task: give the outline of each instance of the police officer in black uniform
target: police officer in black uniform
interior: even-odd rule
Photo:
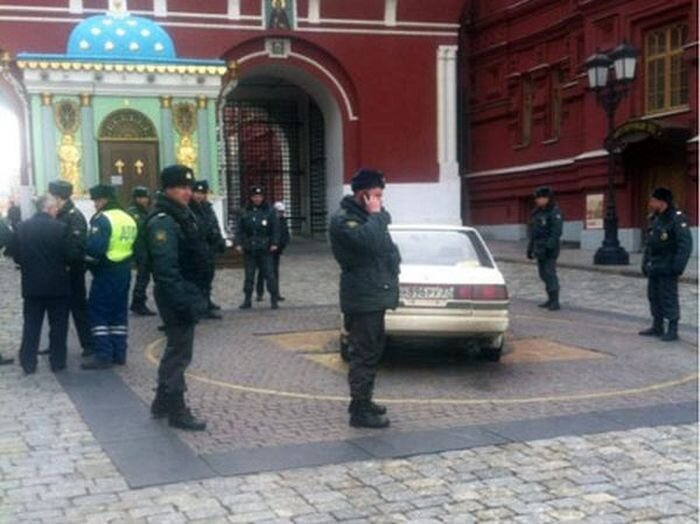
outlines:
[[[70,309],[82,350],[82,356],[86,357],[92,355],[93,351],[89,325],[86,283],[85,282],[86,266],[84,258],[87,236],[87,222],[82,212],[78,210],[71,198],[73,191],[72,183],[60,180],[49,183],[49,193],[57,199],[59,210],[57,218],[67,225],[69,242],[75,244],[69,249],[73,252],[83,253],[70,267]]]
[[[529,226],[529,241],[527,251],[527,259],[536,259],[540,278],[545,284],[548,300],[538,306],[555,312],[560,309],[559,297],[560,287],[556,269],[556,262],[560,253],[560,240],[563,229],[563,217],[561,212],[554,200],[554,192],[548,187],[539,187],[534,194],[536,206],[531,215]]]
[[[277,201],[273,207],[278,217],[279,229],[279,242],[277,251],[272,254],[273,273],[276,281],[279,295],[277,299],[281,302],[286,300],[281,294],[280,289],[281,285],[279,268],[280,268],[281,257],[289,244],[291,237],[287,217],[285,216],[286,206],[282,201]],[[265,282],[263,273],[258,270],[256,286],[256,298],[258,302],[263,300]]]
[[[399,289],[400,254],[387,229],[392,219],[382,205],[383,190],[385,186],[383,173],[374,170],[362,169],[352,179],[353,196],[347,196],[341,201],[340,208],[332,218],[330,225],[330,237],[333,254],[342,271],[340,282],[340,300],[350,344],[349,377],[351,400],[349,408],[351,425],[355,427],[384,428],[389,425],[385,407],[375,404],[372,399],[377,368],[383,354],[385,343],[385,310],[398,308]]]
[[[692,239],[684,213],[675,207],[672,192],[665,187],[658,187],[652,193],[649,205],[652,212],[650,216],[642,267],[643,274],[648,277],[648,295],[653,323],[652,327],[639,333],[643,336],[658,336],[664,341],[670,342],[678,339],[678,324],[680,317],[678,290],[679,277],[685,270],[692,251]],[[664,330],[664,319],[668,320],[668,330]]]
[[[203,273],[208,263],[206,246],[194,216],[189,207],[194,179],[193,171],[187,166],[175,165],[164,168],[161,174],[161,192],[157,195],[154,210],[146,222],[146,247],[154,280],[154,294],[157,306],[165,326],[167,344],[158,369],[158,385],[151,409],[153,416],[158,418],[167,416],[172,427],[196,431],[206,429],[206,423],[194,417],[185,402],[185,372],[192,359],[195,325],[208,309],[207,300],[201,285]]]
[[[225,250],[226,245],[219,224],[217,217],[212,205],[208,200],[209,189],[209,182],[204,180],[194,182],[193,191],[193,197],[190,203],[190,207],[198,221],[198,223],[208,249],[208,258],[207,277],[204,283],[204,290],[206,294],[209,308],[208,309],[207,318],[218,319],[222,318],[217,311],[221,308],[211,300],[211,294],[213,282],[215,275],[215,263],[217,254],[222,254]]]
[[[255,186],[249,190],[250,202],[239,219],[235,241],[235,247],[238,252],[244,254],[245,272],[244,292],[245,298],[240,308],[249,310],[252,306],[252,295],[254,290],[256,270],[261,271],[264,276],[271,299],[271,309],[278,309],[279,295],[277,282],[274,276],[272,260],[272,254],[278,250],[279,244],[279,224],[276,213],[265,200],[263,188]]]
[[[135,186],[132,191],[132,202],[127,211],[137,223],[139,234],[134,245],[134,261],[137,271],[130,310],[135,314],[141,316],[155,316],[156,313],[151,310],[147,305],[147,289],[150,279],[150,269],[147,264],[148,259],[145,247],[144,233],[145,221],[150,212],[151,202],[151,198],[149,189],[143,186]]]

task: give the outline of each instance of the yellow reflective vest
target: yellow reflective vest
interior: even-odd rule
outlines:
[[[137,237],[138,230],[137,225],[133,218],[123,210],[117,209],[112,209],[102,213],[109,221],[111,228],[111,232],[106,258],[112,262],[118,263],[130,258],[133,254],[133,247]]]

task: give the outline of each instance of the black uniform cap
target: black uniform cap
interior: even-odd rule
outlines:
[[[553,191],[550,187],[546,186],[542,186],[537,188],[534,193],[535,198],[539,198],[548,197],[550,198],[554,196],[554,192]]]
[[[386,184],[384,174],[380,171],[367,168],[362,168],[354,175],[351,181],[351,187],[353,192],[354,192],[376,188],[385,188]]]
[[[57,180],[49,183],[49,192],[52,196],[60,198],[66,200],[70,198],[73,192],[73,185],[69,182],[62,180]]]
[[[658,187],[653,190],[651,197],[658,200],[663,201],[672,206],[674,200],[673,193],[668,189],[664,187]]]
[[[249,196],[260,195],[264,195],[264,191],[262,187],[260,186],[251,186],[249,190]]]
[[[144,198],[142,197],[150,198],[150,192],[148,188],[144,186],[137,186],[132,189],[132,197],[135,198]]]
[[[101,199],[102,198],[110,200],[116,198],[115,194],[115,190],[113,186],[104,184],[100,184],[93,186],[89,191],[91,200]]]
[[[166,167],[161,171],[160,180],[162,189],[166,189],[174,187],[182,187],[187,186],[191,187],[195,181],[194,174],[191,168],[183,165],[173,165]]]
[[[209,184],[207,180],[199,180],[201,181],[196,181],[193,186],[193,192],[208,193],[209,191]]]

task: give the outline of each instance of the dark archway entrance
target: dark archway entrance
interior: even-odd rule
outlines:
[[[228,98],[223,112],[226,141],[226,156],[229,223],[233,229],[242,208],[246,205],[248,188],[254,184],[264,187],[269,202],[281,201],[285,203],[291,227],[295,233],[314,236],[326,233],[328,217],[326,173],[326,133],[323,113],[313,98],[295,84],[275,76],[259,75],[242,80]]]
[[[98,136],[99,148],[100,182],[115,185],[120,202],[125,203],[130,200],[132,189],[136,186],[145,186],[152,190],[156,189],[159,169],[158,158],[158,138],[155,126],[143,113],[130,109],[122,109],[112,113],[105,118],[100,127]]]

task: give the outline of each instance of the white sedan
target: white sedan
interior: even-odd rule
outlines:
[[[418,339],[470,339],[478,343],[482,356],[491,362],[500,360],[506,331],[509,325],[509,299],[505,280],[479,233],[474,228],[453,226],[392,226],[390,230],[393,240],[398,245],[402,258],[400,281],[400,302],[398,310],[386,312],[386,332],[389,339],[403,338]],[[344,332],[340,341],[343,358],[348,359],[350,349]]]

